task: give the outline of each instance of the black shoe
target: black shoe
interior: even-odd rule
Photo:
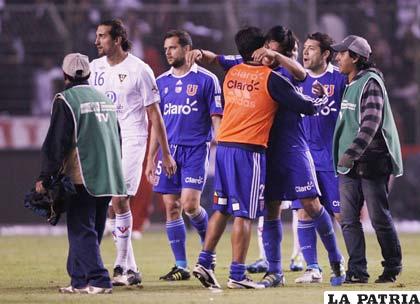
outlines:
[[[189,280],[191,275],[189,270],[175,265],[171,270],[170,272],[165,275],[160,277],[159,279],[162,280],[170,281]]]
[[[138,286],[140,287],[142,283],[142,278],[140,272],[137,272],[130,269],[130,270],[127,271],[127,281],[129,286]]]
[[[368,276],[360,275],[355,274],[347,271],[345,279],[343,283],[346,284],[364,284],[368,283]]]
[[[391,272],[384,270],[382,274],[375,280],[375,283],[391,283],[396,282],[396,278],[399,273],[393,272]]]

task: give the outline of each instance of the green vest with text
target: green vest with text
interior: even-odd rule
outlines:
[[[74,139],[84,185],[91,196],[120,196],[126,194],[126,190],[122,170],[120,142],[115,106],[106,96],[87,84],[73,87],[62,92],[57,96],[63,99],[72,112],[75,127],[74,132]]]
[[[341,105],[339,118],[336,123],[333,142],[333,152],[334,168],[337,173],[346,174],[351,170],[348,168],[338,166],[338,161],[350,146],[357,135],[359,131],[361,123],[360,104],[363,91],[369,79],[374,79],[379,83],[382,90],[384,99],[382,123],[377,132],[381,132],[384,138],[392,161],[392,175],[399,176],[403,174],[403,168],[399,138],[397,130],[389,102],[388,95],[381,77],[373,72],[366,72],[361,78],[349,84],[344,92]]]

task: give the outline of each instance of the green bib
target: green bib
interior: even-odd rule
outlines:
[[[74,122],[74,136],[83,182],[89,194],[93,196],[120,196],[126,194],[126,190],[122,171],[120,141],[118,131],[117,119],[114,104],[103,94],[88,85],[83,85],[70,88],[57,95],[62,98],[71,111]]]
[[[361,123],[360,106],[362,94],[365,87],[369,79],[375,79],[380,85],[384,98],[382,125],[378,131],[382,132],[384,138],[391,157],[393,169],[391,174],[398,176],[403,175],[403,168],[399,138],[397,130],[389,102],[388,95],[381,77],[373,72],[368,72],[359,79],[351,83],[346,88],[342,100],[339,117],[336,123],[333,142],[333,154],[334,166],[336,173],[347,174],[352,169],[338,166],[338,161],[350,146],[357,135],[359,131]]]

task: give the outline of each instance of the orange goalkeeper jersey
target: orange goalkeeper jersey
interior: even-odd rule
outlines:
[[[271,97],[268,91],[268,79],[272,70],[264,66],[255,66],[244,64],[240,64],[231,68],[226,75],[223,86],[223,91],[225,103],[224,113],[218,134],[217,140],[223,142],[232,142],[258,145],[266,147],[270,131],[278,105]]]

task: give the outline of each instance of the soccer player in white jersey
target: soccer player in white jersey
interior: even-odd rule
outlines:
[[[207,228],[208,218],[206,210],[200,206],[200,199],[206,178],[212,125],[216,134],[222,116],[221,89],[217,77],[212,73],[196,64],[189,66],[186,62],[186,53],[192,49],[192,41],[190,36],[187,32],[180,30],[172,30],[165,35],[164,46],[166,58],[172,69],[157,77],[157,84],[161,98],[160,106],[162,111],[172,155],[176,161],[178,169],[176,174],[171,179],[161,174],[160,165],[161,159],[159,155],[156,170],[154,164],[157,148],[156,142],[152,136],[146,173],[150,180],[156,182],[154,191],[162,194],[166,210],[166,229],[168,238],[175,260],[175,266],[166,274],[159,279],[170,281],[190,279],[190,273],[187,267],[186,250],[186,230],[182,215],[183,210],[198,233],[203,244]],[[156,181],[154,176],[156,172]]]
[[[152,124],[152,133],[155,133],[162,150],[162,168],[167,175],[172,176],[176,170],[176,164],[170,153],[165,128],[158,104],[160,100],[154,76],[150,67],[140,59],[129,53],[131,44],[127,38],[127,33],[121,20],[115,19],[100,23],[97,28],[95,44],[100,58],[91,61],[91,72],[90,83],[109,97],[116,104],[118,121],[121,129],[122,149],[122,158],[123,172],[127,189],[128,197],[113,197],[110,211],[111,223],[113,227],[113,234],[116,241],[117,255],[114,266],[113,285],[117,286],[142,284],[134,256],[131,242],[132,216],[129,203],[130,197],[136,194],[140,181],[148,134],[148,117]]]

